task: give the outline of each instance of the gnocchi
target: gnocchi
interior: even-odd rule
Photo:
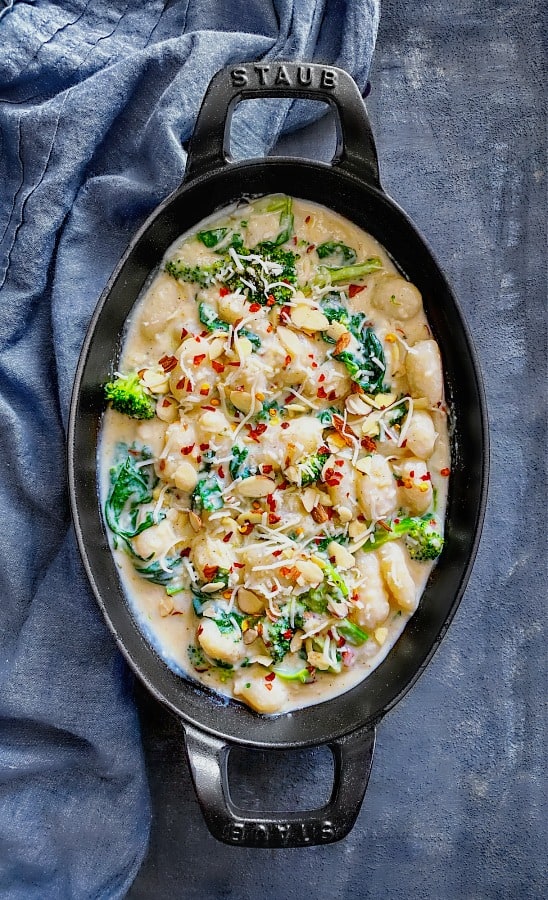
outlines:
[[[400,275],[376,239],[323,207],[279,194],[229,208],[176,241],[131,316],[120,362],[121,375],[110,385],[101,439],[102,500],[113,551],[121,571],[128,602],[156,649],[172,667],[265,716],[320,702],[354,686],[382,662],[417,607],[433,564],[443,548],[443,523],[450,463],[441,355],[425,318],[420,290]]]

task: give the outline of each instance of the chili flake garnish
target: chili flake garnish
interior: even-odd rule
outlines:
[[[162,367],[166,373],[171,371],[177,366],[178,362],[177,358],[174,356],[170,356],[164,355],[159,361],[159,363]]]
[[[217,574],[219,567],[218,565],[206,565],[203,570],[204,576],[207,580],[214,578]]]
[[[348,295],[349,293],[349,298],[352,298],[364,290],[366,286],[364,285],[360,285],[352,284],[349,287]]]
[[[222,298],[230,293],[230,290],[226,287],[222,286],[219,290],[219,294]]]
[[[221,363],[216,360],[212,360],[211,364],[213,369],[218,373],[222,373],[223,372],[225,368],[224,364]]]
[[[445,477],[448,477],[450,473],[450,469],[448,467],[444,467],[444,468],[440,470],[440,474]]]
[[[231,539],[233,535],[233,532],[228,532],[222,539],[222,540],[224,543],[228,543]]]
[[[262,434],[267,430],[267,424],[261,423],[254,427],[249,424],[245,426],[248,430],[248,434],[249,438],[258,443],[260,443],[259,439]]]

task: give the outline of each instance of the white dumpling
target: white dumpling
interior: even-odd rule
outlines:
[[[433,421],[429,413],[423,410],[414,410],[411,420],[406,433],[406,447],[416,456],[422,459],[428,459],[432,454],[437,437],[437,433],[435,429]]]
[[[379,558],[376,552],[368,552],[360,551],[356,556],[356,563],[360,570],[361,576],[366,581],[357,589],[358,601],[362,608],[357,608],[356,617],[359,625],[368,629],[372,629],[385,621],[390,611],[388,595],[382,578]]]
[[[400,608],[409,612],[414,612],[418,603],[418,596],[417,589],[407,565],[406,554],[399,542],[389,542],[379,549],[381,571],[386,585],[390,593]]]
[[[372,295],[372,301],[373,305],[391,319],[402,320],[413,318],[422,308],[422,297],[418,289],[412,284],[400,276],[393,274],[387,274],[377,277]]]
[[[430,339],[416,343],[406,355],[405,365],[410,394],[414,397],[425,397],[431,406],[435,406],[443,400],[443,377],[440,352],[436,341]]]
[[[417,458],[405,459],[399,466],[400,475],[400,493],[402,506],[406,507],[414,515],[422,515],[431,507],[433,500],[433,490],[426,463],[422,460]]]
[[[235,630],[226,632],[221,632],[216,623],[211,619],[203,617],[197,632],[197,640],[204,651],[211,659],[234,664],[245,657],[246,649],[239,632]]]
[[[168,551],[174,544],[177,540],[178,536],[175,532],[173,527],[171,521],[166,518],[156,525],[154,525],[140,533],[133,541],[133,548],[138,555],[145,559],[150,557],[154,560]]]
[[[226,570],[230,570],[235,561],[235,557],[231,545],[213,537],[204,532],[198,534],[194,540],[192,550],[192,561],[201,579],[208,582],[212,580],[205,575],[205,568],[213,566],[217,566],[221,569]]]
[[[234,696],[240,698],[259,713],[273,713],[281,709],[288,699],[288,692],[286,687],[278,677],[266,679],[269,673],[259,665],[247,668],[240,674],[234,678],[233,691]]]
[[[376,452],[360,462],[361,468],[366,470],[356,472],[356,487],[358,502],[363,513],[367,520],[376,520],[388,516],[396,510],[397,504],[397,491],[396,484],[391,466],[385,458]]]

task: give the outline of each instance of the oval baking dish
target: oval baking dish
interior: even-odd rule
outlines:
[[[482,383],[470,337],[447,281],[415,226],[381,188],[376,152],[363,101],[355,83],[345,71],[319,65],[290,63],[268,66],[248,64],[225,68],[214,77],[204,98],[190,146],[184,184],[157,208],[133,239],[103,293],[89,327],[78,366],[71,406],[68,439],[69,486],[75,528],[86,572],[105,618],[130,666],[153,694],[181,717],[190,766],[198,796],[209,829],[220,841],[249,846],[300,846],[331,842],[346,836],[358,815],[371,766],[376,724],[417,679],[437,647],[456,610],[471,571],[483,519],[487,485],[488,453],[487,423]],[[442,352],[451,434],[451,482],[447,508],[444,552],[431,575],[415,615],[385,659],[366,679],[349,691],[320,704],[275,717],[263,717],[234,702],[227,703],[197,683],[176,675],[148,644],[129,610],[102,521],[97,485],[97,442],[104,405],[103,385],[115,367],[125,321],[148,278],[174,240],[210,214],[248,196],[283,193],[326,205],[374,236],[422,294],[427,318]],[[334,786],[329,802],[322,808],[301,813],[250,815],[232,804],[227,777],[227,756],[234,745],[282,750],[327,743],[335,760]],[[285,97],[324,100],[335,108],[338,121],[338,146],[332,164],[282,157],[231,163],[227,149],[231,115],[237,101],[261,97]]]

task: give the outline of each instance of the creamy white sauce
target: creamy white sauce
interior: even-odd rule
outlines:
[[[245,328],[260,335],[262,351],[241,357],[242,365],[230,367],[227,355],[216,357],[225,361],[222,374],[212,369],[208,351],[214,338],[204,338],[190,365],[195,391],[206,382],[212,388],[200,407],[188,401],[186,387],[174,389],[189,373],[189,361],[184,355],[181,369],[181,333],[200,334],[204,327],[198,320],[196,293],[225,317],[230,297],[220,298],[218,282],[202,290],[196,284],[180,283],[163,271],[163,264],[136,304],[127,324],[118,370],[125,372],[146,370],[160,413],[189,426],[188,444],[196,444],[192,454],[181,454],[181,435],[166,447],[166,432],[171,423],[156,418],[140,422],[109,409],[104,416],[99,451],[100,490],[103,507],[110,489],[110,471],[118,443],[146,445],[153,453],[160,486],[173,485],[173,474],[181,462],[191,462],[197,470],[196,448],[208,441],[217,448],[216,458],[228,460],[222,464],[222,485],[229,483],[228,469],[233,441],[249,449],[248,462],[270,460],[279,481],[288,458],[280,460],[280,441],[285,440],[280,421],[292,422],[304,416],[313,418],[318,408],[331,405],[328,399],[318,398],[318,390],[325,383],[332,390],[350,389],[350,378],[343,364],[325,357],[335,346],[322,340],[319,332],[303,331],[286,319],[284,326],[302,341],[302,360],[283,347],[292,362],[283,371],[275,365],[274,344],[279,356],[278,325],[266,331],[276,312],[267,321],[263,308],[250,313],[248,302],[241,302]],[[364,312],[384,347],[387,381],[395,398],[411,395],[417,419],[428,414],[437,434],[433,452],[413,457],[407,448],[394,449],[394,440],[380,440],[372,425],[371,437],[376,442],[375,458],[396,455],[396,476],[407,459],[423,459],[436,496],[436,517],[443,523],[448,485],[449,443],[445,411],[438,383],[442,372],[436,369],[436,349],[421,305],[406,282],[387,279],[398,272],[383,248],[372,237],[338,215],[316,204],[293,200],[294,230],[302,244],[286,244],[301,255],[297,263],[298,285],[308,281],[320,265],[333,265],[333,259],[319,260],[314,248],[326,241],[339,241],[356,250],[357,263],[374,256],[382,260],[382,270],[355,281],[362,289],[349,300],[347,283],[335,286],[333,291],[345,291],[345,303],[353,312]],[[129,555],[119,547],[113,551],[128,602],[147,639],[170,667],[182,676],[196,679],[226,697],[233,697],[233,679],[217,667],[199,673],[190,666],[187,645],[196,643],[196,628],[205,620],[196,618],[188,589],[167,598],[165,588],[142,579],[136,572]],[[398,587],[381,575],[382,594],[389,603],[388,614],[371,627],[361,626],[370,636],[362,646],[350,648],[356,661],[337,674],[316,670],[316,682],[305,684],[283,681],[276,676],[276,692],[283,698],[277,709],[262,708],[263,699],[248,695],[245,685],[263,681],[269,670],[256,663],[250,668],[234,668],[244,696],[236,696],[263,712],[285,712],[328,699],[349,689],[366,677],[385,657],[405,627],[412,612],[397,600]],[[212,398],[217,401],[216,385],[236,376],[233,388],[244,386],[247,393],[263,395],[265,402],[275,397],[286,407],[292,366],[298,394],[293,401],[305,411],[268,420],[268,429],[257,441],[246,439],[246,428],[240,424],[245,414],[235,421],[236,430],[223,435],[210,435],[195,424]],[[272,238],[279,229],[280,212],[254,213],[252,208],[228,209],[204,222],[169,248],[163,260],[180,259],[191,265],[205,265],[220,258],[191,236],[200,230],[243,219],[249,223],[243,234],[246,246],[255,246],[259,241]],[[193,560],[196,535],[188,521],[191,491],[177,490],[162,496],[173,505],[162,527],[166,534],[164,541],[180,537],[176,551],[189,544]],[[277,493],[276,513],[282,517],[273,527],[282,527],[289,517],[300,518],[306,537],[322,528],[305,510],[299,496],[305,489]],[[417,600],[422,593],[433,564],[410,559],[402,539],[390,545],[402,547],[405,569],[412,579]],[[386,521],[409,509],[406,471],[397,490],[397,507],[379,517]],[[178,362],[171,375],[169,393],[157,393],[163,370],[157,360],[173,356]],[[361,448],[358,454],[343,445],[331,458],[346,459],[356,483],[364,476],[355,474],[350,456],[363,460],[369,452]],[[301,302],[321,306],[321,292],[313,291],[312,298],[303,298],[291,291],[290,316]],[[347,420],[362,441],[365,419],[375,419],[378,411],[361,418],[347,413]],[[230,557],[233,540],[258,543],[256,529],[247,537],[236,536],[216,546]],[[215,511],[202,516],[207,530],[221,526],[221,517]],[[145,531],[133,544],[148,550],[154,529]],[[367,499],[352,505],[353,520],[374,502]],[[330,527],[339,532],[356,524],[342,523],[336,513]],[[278,380],[283,377],[285,385],[275,384],[268,369],[263,373],[261,360],[268,362]],[[317,488],[334,499],[337,491],[318,481]],[[350,604],[352,617],[359,620],[364,613]],[[325,429],[320,444],[334,447]],[[264,580],[280,570],[274,568],[258,574]],[[268,556],[267,563],[274,567],[284,559]],[[350,581],[359,579],[342,570],[337,571]],[[174,391],[174,410],[165,405]],[[317,370],[326,375],[322,383],[316,380]],[[160,542],[154,562],[166,547]],[[215,404],[212,411],[224,410],[224,397],[221,405]],[[412,493],[419,493],[412,472]],[[252,657],[254,652],[252,643],[244,649]],[[359,530],[364,531],[370,525],[367,517]],[[380,507],[384,494],[391,488],[380,489]],[[239,499],[241,509],[252,501]],[[317,369],[312,367],[309,352],[313,354]],[[249,373],[259,364],[254,379]],[[271,695],[263,693],[267,707]],[[409,352],[415,362],[405,362]],[[410,427],[404,417],[400,427]],[[159,461],[163,457],[165,467],[162,472]],[[247,565],[245,575],[254,578]],[[277,278],[271,271],[266,281]],[[294,452],[293,467],[300,455]],[[413,444],[420,446],[420,433]],[[304,555],[314,551],[310,544]],[[300,378],[298,363],[305,374]],[[264,506],[264,497],[255,501]],[[390,428],[397,439],[399,432]]]

